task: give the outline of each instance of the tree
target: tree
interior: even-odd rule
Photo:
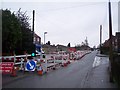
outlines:
[[[50,41],[49,41],[45,44],[50,45],[51,45]]]
[[[80,50],[80,44],[78,44],[75,46],[76,50]]]
[[[7,53],[14,52],[14,50],[16,54],[23,54],[24,51],[28,51],[26,52],[29,53],[33,52],[33,51],[35,48],[35,46],[32,41],[33,39],[32,35],[33,35],[32,31],[31,31],[29,22],[29,18],[26,14],[26,12],[24,12],[24,13],[20,11],[22,9],[18,9],[20,10],[15,14],[16,13],[11,13],[11,11],[6,9],[7,10],[2,10],[2,43],[3,53]]]
[[[82,41],[81,46],[85,46],[85,43],[83,42]]]
[[[70,43],[68,43],[67,47],[71,47]]]
[[[22,12],[21,9],[21,7],[16,14],[17,17],[19,21],[20,26],[21,25],[20,29],[21,27],[21,31],[22,35],[21,38],[22,38],[20,42],[21,42],[21,45],[17,44],[19,45],[19,48],[16,49],[20,50],[21,48],[21,51],[27,51],[29,53],[34,52],[35,46],[33,43],[33,35],[32,37],[33,33],[32,31],[31,31],[29,22],[30,18],[26,15],[26,12]]]
[[[85,45],[88,46],[88,41],[86,36],[85,43]]]
[[[10,53],[14,52],[17,44],[21,39],[20,36],[21,38],[20,26],[19,22],[17,18],[14,13],[10,13],[12,12],[10,11],[6,9],[7,10],[2,10],[2,52],[5,53]]]

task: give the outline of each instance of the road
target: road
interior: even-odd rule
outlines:
[[[74,62],[66,67],[60,67],[59,69],[55,70],[52,71],[48,73],[43,75],[44,76],[40,76],[36,74],[33,74],[32,72],[32,74],[26,77],[19,80],[17,80],[8,84],[2,87],[5,88],[84,88],[85,86],[85,85],[87,78],[93,67],[92,67],[96,53],[98,52],[94,51],[89,54],[85,55],[84,57],[79,60]]]

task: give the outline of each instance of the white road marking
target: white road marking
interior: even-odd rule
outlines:
[[[101,63],[101,59],[103,58],[99,57],[96,56],[93,63],[93,67],[99,66]]]
[[[93,63],[93,67],[94,67],[98,66],[102,64],[106,64],[109,63],[109,57],[100,57],[96,56]]]

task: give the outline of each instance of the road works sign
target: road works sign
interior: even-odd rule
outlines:
[[[27,71],[35,71],[36,65],[36,61],[32,60],[28,61],[27,61],[25,69]]]
[[[14,63],[12,62],[4,62],[0,63],[0,72],[4,73],[2,74],[12,73],[12,71],[14,67]]]
[[[67,49],[69,50],[67,51],[72,52],[76,52],[76,49],[71,47]]]

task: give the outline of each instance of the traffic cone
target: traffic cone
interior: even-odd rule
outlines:
[[[15,67],[13,67],[11,75],[12,77],[16,77],[17,76],[16,72]]]
[[[70,61],[68,61],[68,64],[70,64]]]
[[[40,65],[38,69],[38,74],[41,75],[43,74],[43,70],[41,64]]]
[[[67,65],[67,63],[64,63],[64,67],[68,66]]]
[[[56,67],[54,65],[53,70],[56,70]]]

